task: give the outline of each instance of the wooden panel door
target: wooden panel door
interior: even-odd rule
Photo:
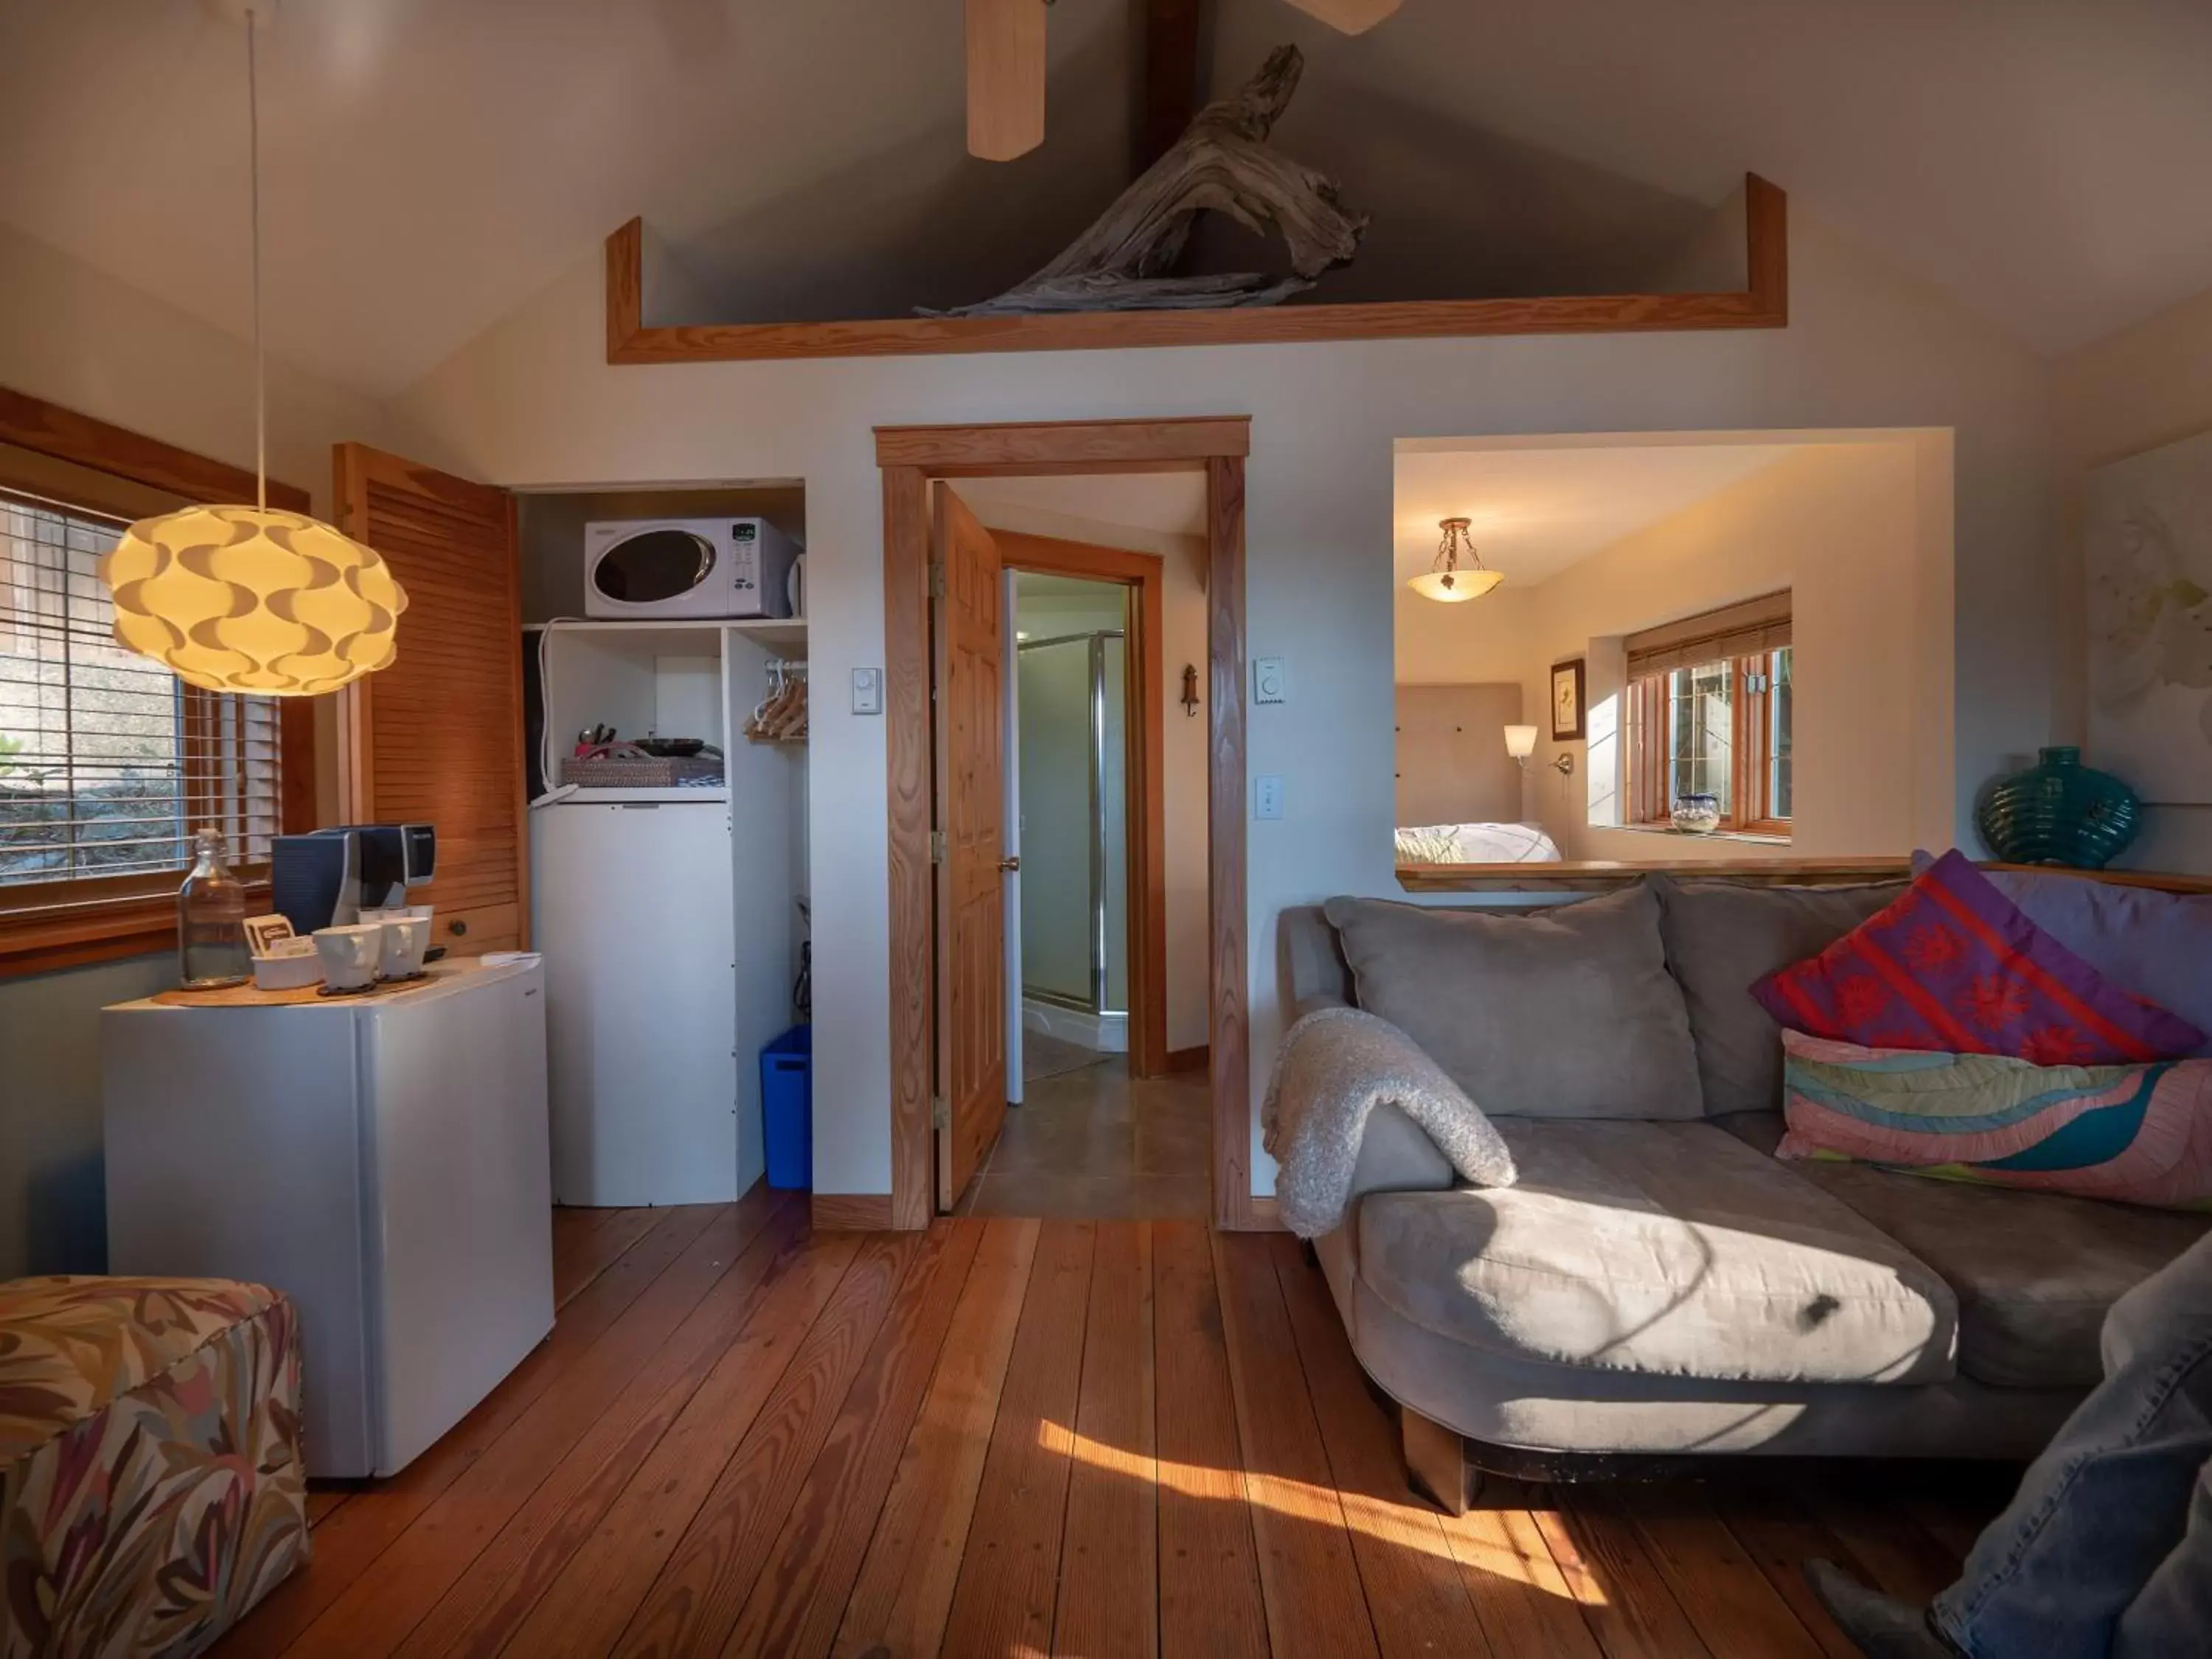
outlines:
[[[355,443],[335,447],[336,490],[344,532],[375,549],[391,565],[410,599],[398,626],[396,661],[342,692],[340,793],[344,822],[428,821],[437,831],[436,879],[411,896],[435,906],[432,938],[458,957],[523,947],[528,939],[519,568],[512,495]]]
[[[1002,813],[1004,757],[1001,694],[1004,618],[1000,550],[991,536],[948,486],[936,485],[933,526],[933,560],[943,568],[942,597],[934,607],[936,686],[938,690],[937,823],[944,838],[937,886],[939,1088],[947,1109],[937,1135],[938,1200],[940,1210],[951,1208],[1001,1131],[1006,1108],[1006,1000]]]

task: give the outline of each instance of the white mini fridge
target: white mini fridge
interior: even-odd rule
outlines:
[[[435,965],[424,985],[366,998],[253,1006],[181,1006],[141,1000],[103,1010],[101,1046],[109,1271],[123,1275],[225,1276],[283,1291],[299,1307],[304,1352],[304,1441],[308,1473],[322,1478],[394,1474],[459,1421],[550,1332],[554,1319],[544,973],[538,957]]]

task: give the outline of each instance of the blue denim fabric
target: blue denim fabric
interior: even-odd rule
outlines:
[[[2168,1659],[2212,1655],[2212,1234],[2114,1304],[2101,1332],[2106,1376],[2027,1471],[2013,1504],[1978,1540],[1959,1582],[1936,1596],[1930,1615],[1937,1630],[1970,1659]]]

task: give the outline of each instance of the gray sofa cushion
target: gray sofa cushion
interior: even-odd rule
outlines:
[[[1445,912],[1382,901],[1339,897],[1324,907],[1357,983],[1358,1006],[1401,1027],[1487,1113],[1492,1115],[1675,1119],[1700,1116],[1703,1109],[1687,1016],[1680,991],[1666,971],[1655,897],[1642,886],[1535,914]]]
[[[1951,1377],[1957,1304],[1941,1277],[1846,1205],[1709,1123],[1517,1120],[1498,1123],[1521,1173],[1514,1188],[1370,1195],[1358,1206],[1360,1279],[1406,1319],[1473,1347],[1512,1358],[1656,1375],[1740,1382],[1913,1383]]]
[[[1813,956],[1901,895],[1905,882],[1834,888],[1753,887],[1717,879],[1680,879],[1655,875],[1650,881],[1661,906],[1661,930],[1668,969],[1681,987],[1688,1012],[1706,1111],[1711,1114],[1780,1108],[1782,1101],[1783,1057],[1778,1024],[1748,994],[1749,985],[1771,971]]]
[[[2212,1215],[2161,1211],[2052,1194],[2016,1191],[1893,1172],[1869,1164],[1808,1159],[1786,1165],[1841,1200],[1933,1268],[1952,1288],[1960,1307],[1959,1368],[1963,1373],[1991,1386],[2021,1389],[2086,1388],[2102,1379],[2099,1338],[2105,1313],[2118,1297],[2179,1255],[2212,1226]],[[1721,1125],[1749,1145],[1770,1153],[1783,1133],[1782,1115],[1776,1112],[1739,1115]]]

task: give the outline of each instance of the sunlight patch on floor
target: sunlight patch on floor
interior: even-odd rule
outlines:
[[[1456,1544],[1449,1541],[1422,1500],[1409,1497],[1401,1503],[1339,1492],[1287,1477],[1237,1470],[1224,1471],[1139,1454],[1101,1442],[1048,1419],[1038,1425],[1038,1443],[1049,1453],[1116,1474],[1154,1483],[1179,1495],[1218,1500],[1224,1472],[1243,1491],[1244,1501],[1291,1518],[1328,1526],[1340,1525],[1394,1547],[1407,1548],[1569,1600],[1603,1606],[1607,1597],[1579,1563],[1564,1575],[1547,1553],[1540,1560],[1529,1552],[1534,1529],[1510,1528],[1502,1517],[1474,1511],[1460,1521],[1442,1521],[1455,1530]],[[1566,1589],[1566,1577],[1577,1579],[1576,1589]]]

